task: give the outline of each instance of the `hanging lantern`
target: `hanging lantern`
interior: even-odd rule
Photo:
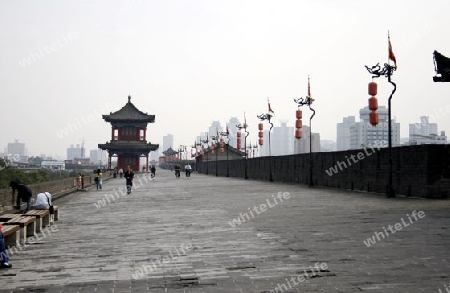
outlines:
[[[215,149],[213,147],[211,150],[212,155],[216,154],[215,153]]]
[[[378,112],[372,111],[374,112],[371,112],[369,117],[370,119],[370,123],[372,126],[376,126],[379,122],[379,116]]]
[[[220,153],[224,153],[224,147],[221,146],[220,149]]]
[[[263,123],[259,123],[258,126],[258,130],[261,131],[263,130]]]
[[[377,94],[377,83],[373,82],[370,82],[368,86],[368,92],[370,96],[376,96]]]
[[[241,132],[239,130],[237,133],[237,137],[240,138],[241,136]]]
[[[297,111],[296,109],[296,119],[302,119],[302,110],[298,109]]]
[[[220,148],[224,148],[225,142],[224,144],[223,138],[220,142]]]
[[[264,134],[261,130],[258,134],[259,139],[260,138],[263,138]]]
[[[295,127],[298,128],[302,128],[302,120],[301,119],[297,119],[296,122]]]
[[[263,144],[263,138],[259,138],[258,143],[261,147]]]
[[[295,138],[297,139],[301,139],[302,137],[302,130],[301,128],[297,128],[295,132]]]
[[[369,110],[374,111],[376,111],[378,108],[378,102],[376,97],[372,96],[372,97],[368,99],[369,105]]]

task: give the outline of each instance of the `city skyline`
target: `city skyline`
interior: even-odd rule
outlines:
[[[272,146],[274,150],[271,155],[293,154],[300,152],[309,152],[309,146],[306,146],[306,151],[297,150],[298,141],[294,137],[295,126],[289,124],[283,120],[274,123],[274,127],[272,130]],[[360,118],[356,120],[356,116],[342,117],[340,122],[336,123],[337,127],[336,132],[336,139],[322,139],[321,133],[313,131],[313,135],[318,136],[312,141],[320,140],[320,144],[314,147],[314,152],[322,148],[322,142],[327,143],[333,142],[338,151],[341,150],[356,149],[356,147],[350,147],[350,133],[342,134],[342,139],[338,139],[339,133],[339,127],[344,126],[345,129],[350,129],[350,125],[365,123],[369,123]],[[216,126],[218,126],[219,133],[225,130],[227,124],[230,131],[230,145],[236,148],[236,134],[235,125],[241,122],[235,117],[230,117],[224,125],[220,124],[220,121],[212,121],[208,127],[208,131],[196,136],[195,141],[198,142],[201,138],[206,140],[207,134],[211,137],[216,134]],[[63,150],[66,155],[38,154],[34,154],[32,149],[28,157],[37,156],[42,156],[63,159],[70,159],[68,153],[71,152],[80,153],[80,157],[89,157],[85,154],[99,151],[99,149],[88,149],[81,143],[76,144],[71,144]],[[400,141],[394,143],[394,146],[403,145],[407,145],[411,137],[411,128],[416,129],[429,129],[424,125],[428,125],[431,117],[421,114],[419,123],[413,121],[407,124],[408,129],[408,133],[400,134]],[[181,143],[177,143],[177,137],[171,134],[166,134],[161,139],[160,148],[157,153],[162,153],[164,148],[171,147],[177,151]],[[283,138],[293,143],[287,148],[292,150],[291,152],[287,151],[282,151],[278,154],[277,148],[286,148],[286,143],[284,142],[279,146],[274,146],[274,140],[281,139],[280,134],[275,133],[285,127],[283,134],[287,130],[291,131],[292,138]],[[268,129],[269,125],[263,123],[264,127],[264,145],[260,147],[258,153],[263,156],[268,155]],[[383,119],[386,119],[387,108],[381,105],[379,107],[381,124],[375,127],[388,127],[383,125]],[[309,125],[304,124],[303,135],[304,140],[301,144],[309,144]],[[434,126],[432,133],[441,134],[444,128],[437,123],[430,123]],[[28,151],[27,144],[16,139],[14,142],[7,143],[7,145],[14,145],[18,143]],[[248,138],[247,145],[256,145],[258,140]],[[346,145],[339,145],[347,136],[348,142]],[[361,111],[367,111],[367,106],[362,108],[358,111],[361,116]],[[393,128],[397,124],[403,125],[393,119]],[[185,144],[186,148],[190,148],[194,142]],[[150,155],[154,158],[156,153],[151,151]],[[445,141],[436,141],[436,143],[447,143],[446,139]],[[9,147],[5,147],[5,155],[10,153],[6,151]],[[398,141],[397,137],[394,141]],[[325,151],[328,151],[325,147]]]
[[[100,116],[121,109],[130,94],[137,109],[156,115],[155,123],[148,128],[147,140],[161,145],[163,136],[169,132],[176,137],[176,145],[190,145],[199,133],[207,131],[211,121],[220,121],[223,127],[229,116],[244,121],[244,112],[248,123],[251,141],[257,141],[257,115],[267,112],[267,99],[275,112],[274,121],[284,120],[293,125],[297,107],[292,98],[306,97],[308,75],[316,113],[311,130],[325,140],[336,140],[335,126],[344,117],[357,115],[359,109],[367,105],[367,84],[372,80],[365,67],[388,61],[387,34],[389,30],[398,68],[392,76],[398,90],[392,100],[392,118],[401,124],[401,137],[407,137],[409,123],[415,122],[421,116],[429,116],[432,123],[438,123],[446,133],[450,132],[450,104],[447,100],[450,90],[449,84],[433,82],[434,68],[432,52],[436,50],[450,57],[450,42],[447,38],[450,21],[446,15],[450,2],[441,0],[419,3],[382,1],[367,3],[354,0],[335,2],[328,0],[312,1],[230,1],[156,2],[134,1],[127,3],[101,0],[94,2],[83,0],[75,2],[63,0],[56,3],[45,0],[38,2],[29,1],[3,2],[0,6],[0,34],[6,46],[0,47],[0,92],[3,109],[0,121],[5,125],[0,140],[2,147],[16,139],[26,144],[32,154],[63,155],[68,145],[84,142],[86,149],[92,149],[110,139],[110,127]],[[391,87],[385,78],[378,78],[378,97],[379,105],[386,105]],[[304,109],[304,123],[308,124],[309,111]]]

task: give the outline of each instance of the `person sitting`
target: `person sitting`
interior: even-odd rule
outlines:
[[[6,245],[4,239],[4,235],[2,231],[2,226],[0,223],[0,268],[11,268],[12,266],[13,265],[9,264],[9,259],[8,254],[6,250]]]
[[[45,192],[37,194],[35,203],[34,203],[33,207],[34,209],[45,210],[50,209],[48,208],[52,205],[51,200],[51,194],[48,192]]]

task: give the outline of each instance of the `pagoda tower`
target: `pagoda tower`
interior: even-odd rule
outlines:
[[[108,115],[102,115],[102,118],[107,122],[111,123],[111,140],[103,144],[98,144],[98,148],[104,150],[108,150],[108,168],[111,169],[111,158],[117,155],[117,167],[125,170],[129,165],[133,171],[140,171],[140,157],[146,157],[146,161],[145,170],[148,170],[148,163],[149,153],[158,149],[160,145],[148,143],[146,139],[147,123],[155,123],[155,115],[151,115],[141,112],[131,101],[131,96],[128,96],[128,102],[119,110]]]

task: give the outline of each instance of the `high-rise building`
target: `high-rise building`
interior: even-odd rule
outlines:
[[[309,153],[310,151],[310,130],[309,126],[305,125],[303,125],[302,130],[302,134],[303,134],[301,139],[296,139],[294,143],[294,151],[296,154],[303,153]],[[312,152],[320,152],[320,134],[318,133],[313,133],[311,134],[312,138],[311,145],[312,148]]]
[[[173,136],[172,134],[167,134],[167,135],[163,137],[163,147],[162,151],[165,151],[170,148],[174,148],[173,143],[174,143]]]
[[[72,160],[75,158],[84,158],[84,151],[83,146],[82,148],[79,143],[75,147],[73,144],[68,148],[67,149],[67,160]]]
[[[409,140],[408,145],[427,144],[443,144],[447,143],[447,138],[443,130],[439,136],[438,134],[438,128],[437,123],[429,123],[429,116],[420,116],[420,123],[409,124]]]
[[[27,156],[28,151],[25,145],[25,143],[19,143],[19,142],[16,138],[15,142],[11,143],[8,143],[6,149],[5,148],[5,153],[10,155],[17,156]]]
[[[295,131],[294,127],[288,127],[287,122],[283,121],[280,126],[273,127],[273,132],[271,135],[271,149],[272,155],[278,156],[285,155],[289,155],[294,153],[294,147]]]
[[[237,145],[237,141],[236,136],[237,130],[238,132],[236,125],[238,125],[240,123],[237,117],[231,117],[227,124],[229,132],[229,145],[233,147],[236,147]]]
[[[96,165],[103,166],[107,165],[107,152],[100,149],[93,149],[95,150],[90,150],[90,160],[91,164]]]
[[[221,126],[219,121],[213,121],[210,127],[209,128],[208,133],[210,137],[213,136],[217,136],[218,131],[219,133],[223,131],[223,130],[222,126]]]
[[[337,150],[357,149],[365,147],[373,147],[388,146],[388,109],[383,106],[378,107],[379,121],[378,125],[374,126],[370,125],[370,110],[366,107],[360,109],[360,121],[356,122],[353,115],[343,119],[343,122],[337,124]],[[396,146],[400,145],[400,123],[395,122],[393,118],[391,124],[392,128],[391,132],[392,142],[392,146]]]
[[[343,118],[343,122],[337,124],[337,129],[336,150],[340,151],[341,150],[346,150],[350,149],[350,128],[355,125],[355,116],[348,116],[350,117],[345,117]]]
[[[378,110],[379,118],[379,124],[373,127],[370,123],[370,109],[366,106],[360,110],[360,121],[350,128],[351,135],[350,138],[350,149],[356,149],[366,147],[371,147],[387,146],[389,137],[388,133],[388,109],[383,106],[379,106]],[[395,122],[392,118],[391,124],[392,128],[391,130],[392,146],[396,146],[400,145],[400,123]]]

